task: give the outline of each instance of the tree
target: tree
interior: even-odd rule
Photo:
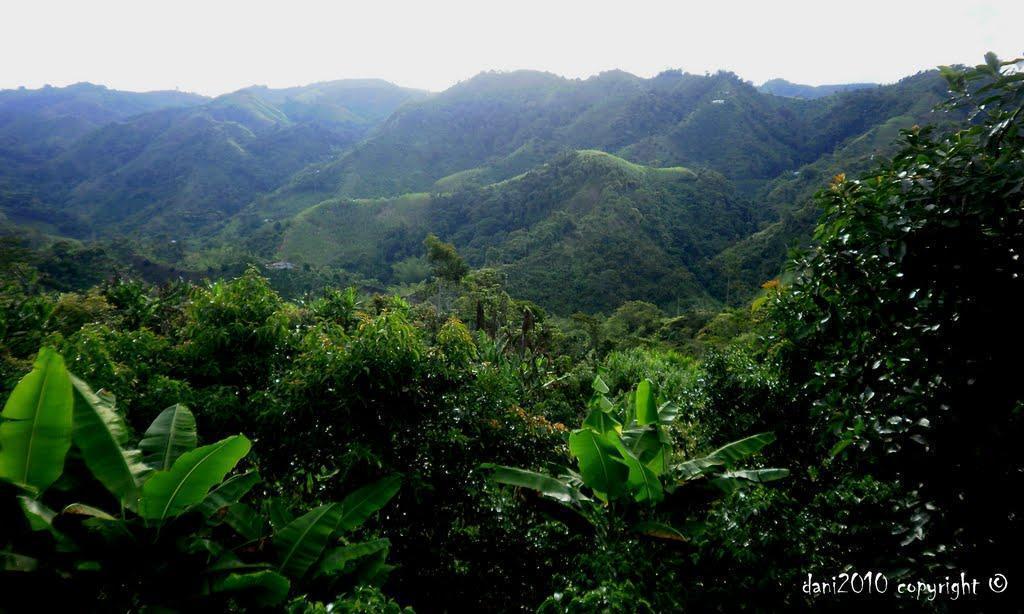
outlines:
[[[454,245],[441,241],[435,234],[429,234],[424,242],[427,252],[427,260],[433,269],[434,275],[440,279],[450,282],[459,282],[469,271],[469,267],[455,249]]]
[[[917,126],[902,133],[903,149],[895,158],[858,180],[839,174],[818,198],[825,212],[815,233],[816,248],[790,264],[797,278],[775,304],[776,346],[785,377],[798,388],[796,406],[805,410],[810,439],[819,449],[791,440],[808,453],[833,456],[839,471],[859,472],[901,482],[905,487],[902,561],[908,566],[946,564],[983,571],[1016,564],[1019,543],[1004,538],[1021,535],[1024,528],[1016,503],[1004,495],[1024,489],[1024,469],[1017,450],[1024,428],[1019,369],[1024,330],[1019,311],[1024,295],[1024,78],[1014,62],[1002,62],[989,53],[984,64],[971,69],[943,68],[954,95],[951,105],[970,109],[973,122],[946,137]]]

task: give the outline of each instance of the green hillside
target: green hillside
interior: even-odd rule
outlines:
[[[46,87],[39,89],[0,90],[0,144],[9,151],[19,147],[34,150],[44,147],[59,147],[70,143],[94,129],[108,123],[144,113],[167,108],[196,106],[209,100],[201,95],[174,91],[140,92],[120,91],[89,83],[79,83],[65,87]]]
[[[834,97],[835,113],[859,114],[859,121],[866,124],[872,121],[870,101],[879,104],[878,92],[901,91],[906,99],[901,105],[905,111],[872,126],[866,132],[846,141],[832,152],[789,173],[783,173],[760,189],[755,198],[762,206],[769,222],[767,226],[717,255],[711,263],[712,274],[709,281],[717,294],[741,300],[751,295],[761,283],[779,274],[789,249],[795,246],[806,246],[821,212],[813,197],[837,174],[866,173],[895,152],[901,130],[917,125],[932,125],[941,131],[951,129],[964,119],[963,112],[935,112],[935,106],[943,99],[944,91],[932,78],[929,72],[902,80],[899,84],[876,90],[865,90]]]
[[[715,302],[703,284],[707,260],[756,229],[749,201],[737,195],[725,179],[713,172],[642,166],[600,151],[586,150],[562,155],[550,163],[500,183],[433,194],[414,194],[382,199],[331,199],[319,203],[284,223],[278,239],[266,243],[275,247],[274,256],[297,263],[337,267],[383,281],[394,281],[395,265],[422,255],[422,240],[431,232],[453,242],[472,266],[501,269],[515,293],[559,312],[611,310],[624,301],[642,299],[673,308]]]
[[[283,259],[323,266],[337,266],[371,277],[388,278],[390,264],[411,253],[420,251],[418,243],[424,238],[425,232],[410,236],[410,228],[425,228],[432,196],[423,192],[387,199],[338,199],[326,201],[304,211],[288,222],[287,231],[282,234],[274,255]],[[388,244],[400,239],[402,252],[388,251]]]
[[[177,238],[195,230],[208,230],[216,227],[260,192],[271,190],[295,171],[350,144],[353,140],[305,125],[294,125],[270,109],[259,106],[234,106],[143,116],[131,122],[111,125],[81,141],[57,161],[59,181],[71,188],[65,197],[65,207],[84,217],[89,227],[107,235],[113,232],[168,233]]]
[[[903,114],[920,100],[923,90],[945,91],[941,80],[934,71],[893,86],[847,92],[826,99],[807,101],[766,95],[729,72],[700,77],[672,70],[647,80],[621,72],[604,73],[586,80],[569,80],[545,73],[518,71],[509,73],[483,73],[427,100],[401,108],[369,140],[332,162],[305,170],[269,197],[262,208],[295,212],[332,196],[361,197],[387,196],[446,187],[445,179],[469,172],[490,182],[506,178],[545,161],[560,151],[591,148],[607,151],[636,162],[657,166],[709,167],[725,176],[750,194],[781,173],[808,164],[891,117]]]
[[[779,96],[808,99],[814,99],[832,95],[840,92],[874,88],[879,84],[871,83],[830,84],[814,86],[790,82],[786,79],[776,78],[767,81],[758,87],[759,91]]]
[[[431,231],[454,244],[473,265],[499,268],[517,294],[558,312],[611,310],[628,300],[648,300],[674,312],[696,304],[742,301],[778,272],[788,247],[808,235],[818,214],[809,197],[840,169],[865,170],[905,126],[938,119],[929,112],[947,90],[936,72],[924,72],[892,85],[846,91],[810,100],[766,94],[729,72],[699,76],[670,70],[648,79],[613,70],[581,81],[535,71],[486,72],[435,95],[375,80],[346,80],[278,90],[256,85],[200,104],[117,117],[62,144],[39,163],[22,165],[0,193],[0,209],[7,224],[31,226],[40,232],[86,239],[126,236],[153,244],[152,253],[186,251],[167,266],[234,271],[250,258],[285,259],[324,269],[327,275],[353,275],[383,283],[415,280],[423,271],[421,240]]]
[[[403,103],[425,96],[424,92],[401,88],[382,81],[360,80],[331,82],[281,90],[255,87],[222,96],[203,104],[146,113],[127,118],[116,116],[52,154],[20,184],[34,184],[45,197],[51,217],[64,217],[63,232],[79,236],[111,236],[121,233],[178,238],[214,230],[260,193],[272,191],[294,173],[315,162],[327,160],[362,139],[375,126]],[[27,208],[15,193],[4,208],[10,213]]]
[[[208,101],[206,97],[177,91],[139,92],[120,91],[89,83],[79,83],[65,87],[47,87],[35,89],[0,90],[0,214],[16,222],[66,234],[75,232],[81,221],[54,206],[59,202],[63,186],[52,180],[49,165],[77,141],[105,125],[142,114],[168,109],[196,106]]]
[[[844,92],[818,100],[799,100],[766,95],[727,72],[705,77],[668,71],[648,81],[617,71],[579,82],[526,71],[484,74],[429,99],[404,106],[365,141],[333,161],[304,168],[280,189],[257,199],[229,222],[229,241],[246,240],[261,253],[344,270],[382,281],[391,281],[395,263],[419,255],[419,241],[430,231],[453,243],[473,265],[500,267],[517,293],[558,311],[611,309],[626,300],[643,298],[674,310],[709,300],[732,302],[749,297],[762,282],[778,275],[788,247],[809,233],[817,214],[809,199],[839,168],[863,169],[895,139],[899,128],[928,121],[946,89],[934,72],[922,73],[890,86]],[[644,228],[647,224],[664,229],[655,237]],[[411,201],[394,198],[407,193],[422,194]],[[701,179],[686,189],[683,176]],[[601,258],[602,249],[613,249],[613,259]],[[743,202],[731,209],[719,204]]]

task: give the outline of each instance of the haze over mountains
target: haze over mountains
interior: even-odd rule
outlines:
[[[780,96],[808,99],[814,99],[832,95],[840,92],[877,87],[877,84],[869,83],[831,84],[813,86],[795,83],[779,78],[767,81],[758,87],[759,91]]]
[[[44,137],[54,144],[45,160],[27,170],[34,180],[20,183],[53,214],[59,230],[74,235],[155,229],[181,232],[217,224],[261,192],[270,191],[302,167],[340,152],[360,140],[398,106],[425,94],[373,80],[324,83],[281,90],[253,87],[210,100],[190,95],[167,98],[186,102],[139,114],[135,95],[84,84],[65,89],[79,106],[69,103],[39,107],[31,103],[32,93],[46,101],[48,90],[21,93],[26,103],[0,107],[0,126],[20,128],[9,140],[12,154]],[[85,118],[107,117],[89,130],[80,129],[80,106],[89,111]],[[73,132],[62,131],[69,122]]]
[[[481,74],[435,95],[374,80],[345,80],[285,89],[253,87],[212,99],[178,92],[128,93],[91,85],[0,92],[0,214],[8,225],[29,226],[50,235],[83,238],[131,237],[146,241],[179,241],[195,252],[226,245],[244,248],[257,257],[337,270],[382,283],[408,281],[429,231],[453,242],[473,266],[494,266],[505,273],[514,292],[558,312],[609,310],[626,300],[643,299],[674,309],[732,299],[776,274],[787,246],[805,236],[815,216],[807,201],[835,170],[863,168],[888,146],[899,128],[942,120],[930,111],[944,97],[945,83],[932,71],[885,86],[857,84],[811,88],[774,79],[758,88],[730,73],[699,76],[670,70],[648,80],[614,70],[580,81],[532,71]]]

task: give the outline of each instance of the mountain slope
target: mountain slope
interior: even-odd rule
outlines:
[[[375,125],[406,101],[425,96],[422,92],[400,88],[382,81],[361,80],[323,83],[277,91],[257,86],[226,95],[201,105],[153,112],[108,124],[75,141],[51,161],[44,173],[52,199],[62,203],[65,215],[80,220],[81,230],[97,234],[136,233],[165,233],[175,237],[211,231],[260,193],[273,190],[295,172],[314,162],[326,160],[362,139]]]
[[[763,282],[779,274],[789,247],[807,244],[820,213],[813,199],[815,193],[824,188],[835,175],[842,172],[851,175],[863,173],[895,153],[895,143],[900,131],[916,125],[931,125],[942,131],[965,119],[960,112],[934,112],[935,106],[945,99],[946,88],[930,71],[903,79],[900,83],[883,88],[862,90],[834,98],[834,114],[840,114],[869,127],[863,134],[848,140],[834,151],[790,173],[784,173],[764,186],[756,198],[770,213],[770,224],[720,253],[712,261],[712,289],[718,296],[730,296],[738,301],[747,297]],[[880,123],[875,123],[876,114],[888,109],[877,98],[887,90],[900,91],[906,100],[899,115],[894,115]]]
[[[421,254],[424,236],[430,231],[454,243],[472,265],[498,268],[506,274],[511,291],[557,312],[611,310],[625,300],[641,299],[673,307],[713,302],[702,282],[707,262],[719,252],[756,229],[749,202],[735,194],[724,178],[710,171],[644,167],[596,150],[564,153],[549,164],[501,183],[436,194],[412,194],[395,198],[353,200],[345,198],[326,200],[283,223],[275,241],[262,241],[274,245],[273,256],[296,262],[339,267],[373,278],[390,280],[393,266]]]
[[[342,269],[353,275],[388,282],[412,280],[423,271],[421,239],[430,231],[454,243],[473,265],[501,268],[514,291],[557,311],[612,309],[627,299],[649,300],[673,309],[704,302],[741,300],[778,271],[787,247],[810,232],[817,214],[809,197],[836,172],[867,168],[901,128],[937,119],[929,110],[945,96],[945,82],[932,70],[891,85],[845,91],[809,100],[766,94],[730,73],[699,76],[670,70],[648,80],[616,70],[584,80],[565,79],[545,72],[484,73],[435,96],[373,80],[337,81],[283,89],[251,87],[212,100],[116,118],[82,112],[85,120],[108,122],[66,141],[55,140],[38,162],[16,170],[16,181],[0,184],[0,216],[50,233],[82,237],[128,235],[162,244],[186,238],[184,250],[244,246],[261,256]]]
[[[144,113],[167,108],[184,107],[201,104],[209,99],[199,95],[173,91],[163,91],[139,93],[114,90],[88,83],[79,83],[62,88],[48,87],[34,89],[0,90],[0,145],[7,151],[24,148],[30,151],[52,151],[52,148],[68,144],[102,125]]]
[[[102,126],[148,112],[200,105],[209,99],[198,95],[172,91],[142,93],[118,91],[87,82],[60,88],[49,86],[39,89],[0,90],[0,218],[9,218],[18,224],[29,224],[48,232],[72,235],[80,230],[80,220],[56,207],[64,187],[53,181],[48,165],[79,139]]]
[[[807,101],[764,94],[729,72],[700,77],[671,70],[648,80],[620,72],[607,73],[585,80],[571,80],[544,73],[521,71],[509,73],[484,73],[424,101],[403,107],[365,142],[334,161],[305,169],[255,208],[282,218],[329,197],[383,197],[447,187],[448,178],[480,184],[507,178],[546,161],[559,152],[578,149],[601,149],[637,163],[659,166],[707,167],[722,174],[748,194],[753,194],[769,180],[811,162],[888,118],[902,114],[915,102],[902,84],[844,93],[829,98]],[[941,82],[935,72],[926,78]]]
[[[778,96],[807,99],[814,99],[832,95],[841,92],[862,89],[868,89],[878,87],[876,83],[861,83],[835,84],[814,86],[795,83],[779,78],[767,81],[758,87],[758,91]]]

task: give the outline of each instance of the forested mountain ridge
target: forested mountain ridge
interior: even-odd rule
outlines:
[[[53,202],[53,186],[48,179],[48,165],[75,142],[105,125],[148,112],[199,105],[209,100],[203,96],[175,91],[139,92],[120,91],[89,83],[79,83],[65,87],[48,86],[38,89],[0,90],[0,221],[6,212],[18,212],[28,221],[60,217],[45,205]]]
[[[163,234],[177,238],[187,231],[213,229],[257,194],[274,189],[296,171],[339,152],[352,145],[401,104],[427,94],[375,80],[356,80],[320,83],[303,87],[278,90],[255,86],[189,107],[166,109],[111,121],[81,137],[31,170],[52,210],[71,219],[60,228],[69,234],[109,236],[116,233]]]
[[[757,229],[754,206],[714,171],[640,166],[600,151],[588,150],[562,153],[551,162],[519,176],[487,186],[464,186],[450,192],[411,194],[395,198],[327,200],[301,212],[270,237],[258,237],[259,244],[269,246],[268,257],[344,269],[372,279],[395,282],[415,282],[426,275],[427,266],[420,256],[425,235],[433,233],[450,239],[473,267],[495,267],[506,275],[510,290],[559,312],[612,310],[626,300],[644,300],[675,309],[715,302],[704,287],[708,276],[707,262],[724,249]]]
[[[730,72],[699,76],[671,70],[649,79],[614,70],[580,81],[537,71],[486,72],[435,95],[372,80],[348,80],[282,89],[252,87],[186,107],[162,109],[112,121],[74,140],[23,172],[0,197],[0,209],[14,223],[29,223],[48,233],[82,238],[127,236],[161,245],[181,242],[186,253],[244,247],[257,257],[327,268],[378,284],[414,279],[422,272],[422,238],[430,231],[455,244],[474,266],[494,266],[506,271],[515,291],[557,312],[614,308],[623,301],[644,298],[668,309],[744,297],[777,273],[788,246],[805,236],[816,214],[808,199],[836,167],[863,167],[894,138],[897,128],[925,122],[947,87],[935,72],[922,73],[892,85],[843,92],[811,101],[765,94]],[[216,254],[166,264],[185,269],[219,267]],[[686,168],[696,180],[653,181],[656,169]],[[589,174],[562,173],[568,167],[587,168]],[[577,279],[572,290],[559,277]],[[605,258],[592,258],[602,244]]]
[[[931,78],[930,72],[901,80],[905,100],[901,112],[871,126],[866,132],[846,141],[833,151],[790,173],[783,173],[762,187],[754,199],[766,209],[770,223],[762,229],[731,246],[715,257],[710,267],[718,273],[711,277],[713,288],[717,288],[720,295],[737,293],[741,296],[755,286],[778,273],[789,248],[797,245],[806,246],[821,212],[813,197],[838,173],[866,173],[897,150],[900,131],[915,126],[933,126],[941,131],[951,129],[966,118],[960,109],[936,109],[947,95],[942,82]],[[832,98],[853,113],[857,112],[857,98],[874,98],[873,90],[862,90]]]
[[[435,182],[455,173],[498,167],[511,157],[529,157],[536,165],[553,149],[600,149],[639,163],[661,166],[706,166],[745,186],[755,185],[814,160],[877,123],[901,113],[916,102],[917,81],[927,81],[941,93],[945,88],[935,72],[890,86],[845,94],[829,100],[805,101],[764,95],[731,73],[700,76],[671,71],[646,80],[621,72],[604,73],[586,80],[569,80],[545,73],[518,71],[510,73],[484,73],[422,102],[402,109],[365,143],[331,163],[302,173],[275,197],[280,201],[313,203],[329,196],[374,197],[429,190]],[[505,176],[490,174],[487,179],[496,180],[521,172],[523,163],[512,167]]]
[[[853,91],[811,102],[764,95],[728,73],[705,77],[668,72],[648,81],[617,71],[582,81],[570,81],[546,73],[483,74],[433,98],[403,107],[370,138],[333,162],[304,169],[287,186],[257,201],[236,218],[230,240],[273,234],[296,214],[296,227],[285,232],[282,243],[263,243],[264,253],[316,264],[336,266],[381,280],[391,280],[390,264],[419,253],[419,244],[428,229],[453,242],[475,266],[506,264],[516,291],[560,312],[572,308],[614,308],[614,303],[638,297],[635,289],[644,288],[649,300],[666,307],[742,297],[778,273],[788,247],[807,235],[818,213],[809,199],[840,167],[863,169],[894,140],[899,128],[943,119],[930,112],[947,90],[936,72],[922,73],[894,85]],[[749,202],[738,210],[725,206],[711,224],[679,223],[671,197],[647,213],[645,223],[668,229],[659,245],[699,241],[706,237],[733,237],[698,259],[656,258],[645,271],[660,271],[668,263],[677,267],[674,290],[653,290],[650,281],[667,277],[633,271],[624,250],[613,250],[593,276],[576,269],[546,268],[541,262],[576,263],[580,252],[551,247],[573,236],[590,243],[608,235],[608,228],[572,223],[554,231],[550,227],[567,209],[537,225],[503,210],[516,201],[522,173],[546,161],[589,146],[622,154],[621,164],[603,166],[607,171],[631,164],[627,159],[653,159],[653,166],[668,166],[681,159],[685,168],[709,170]],[[533,242],[532,264],[510,260],[504,249],[523,242],[546,227],[548,242]],[[361,245],[359,259],[331,259],[346,247],[301,248],[313,236],[329,237],[350,247]],[[382,242],[373,246],[338,228],[353,222],[340,211],[359,212],[359,231]],[[451,216],[444,208],[471,201],[475,205],[457,226],[437,223]],[[645,209],[634,201],[641,192],[617,193],[622,210]],[[555,280],[559,276],[578,280],[574,292]],[[551,171],[527,176],[555,180]],[[594,276],[615,280],[602,287]],[[365,199],[355,208],[352,193]],[[708,199],[718,199],[720,192],[712,188]],[[371,214],[374,201],[384,208]],[[496,218],[503,234],[492,229]],[[626,227],[613,217],[614,228]]]
[[[202,95],[173,91],[133,92],[108,89],[104,86],[84,82],[64,87],[47,86],[40,89],[24,89],[0,90],[0,142],[7,148],[25,147],[31,149],[44,146],[57,146],[67,144],[95,129],[108,123],[144,113],[169,108],[193,106],[210,100]]]
[[[814,86],[790,82],[786,79],[776,78],[767,81],[758,87],[759,91],[779,96],[808,99],[814,99],[832,95],[840,92],[878,87],[877,83],[869,83],[830,84]]]

